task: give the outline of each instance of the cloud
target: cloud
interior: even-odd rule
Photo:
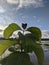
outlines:
[[[13,18],[14,16],[2,15],[4,16],[0,16],[0,30],[1,28],[4,29],[4,27],[8,26],[9,24],[14,23],[20,24],[18,20],[14,20]]]
[[[13,22],[13,21],[10,17],[3,15],[5,16],[0,16],[0,30],[1,28],[4,29],[3,27],[4,27]]]
[[[34,8],[43,7],[44,5],[44,1],[42,0],[7,0],[7,3],[15,4],[19,4],[18,5],[17,9],[24,7],[30,6],[31,4]]]
[[[49,38],[49,30],[42,30],[42,38]]]
[[[0,13],[4,13],[5,11],[5,10],[1,5],[0,7]]]
[[[8,26],[4,26],[0,25],[0,31],[2,31]]]
[[[17,4],[18,2],[18,0],[7,0],[8,3],[13,4]]]

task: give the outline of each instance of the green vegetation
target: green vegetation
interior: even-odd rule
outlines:
[[[40,29],[36,27],[32,27],[26,28],[27,26],[27,24],[22,24],[22,28],[24,29],[21,29],[17,24],[13,23],[9,25],[4,31],[4,36],[6,40],[0,41],[0,55],[2,55],[6,50],[7,49],[11,52],[13,52],[7,56],[8,57],[3,58],[0,62],[2,65],[34,65],[34,64],[30,62],[30,58],[28,54],[28,53],[32,53],[34,51],[35,54],[37,58],[39,65],[42,65],[44,58],[44,53],[42,48],[41,45],[37,44],[40,43],[41,41],[41,33]],[[19,37],[16,39],[10,40],[10,35],[11,37],[14,31],[17,31],[19,32],[18,33]],[[25,32],[27,33],[25,34],[24,35]],[[18,31],[18,30],[19,30],[20,31]],[[27,32],[28,31],[28,34]],[[38,43],[37,42],[38,40]]]

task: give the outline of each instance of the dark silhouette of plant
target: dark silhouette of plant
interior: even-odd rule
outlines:
[[[10,55],[7,56],[8,56],[1,60],[1,63],[2,65],[34,65],[30,62],[30,58],[28,53],[31,53],[34,52],[37,58],[39,65],[42,65],[44,59],[44,53],[43,50],[39,43],[41,42],[41,32],[40,29],[36,27],[29,27],[29,28],[26,28],[27,27],[27,24],[22,24],[23,31],[17,24],[13,23],[9,25],[8,27],[4,30],[4,36],[6,40],[2,40],[2,41],[0,41],[0,55],[2,55],[6,51],[7,48],[10,52],[12,52]],[[12,36],[12,35],[14,31],[18,31],[19,38],[16,39],[10,39],[10,36]],[[28,33],[27,32],[28,31]],[[18,30],[19,30],[19,31]],[[25,33],[26,32],[26,33]]]

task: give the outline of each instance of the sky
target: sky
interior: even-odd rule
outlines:
[[[7,26],[12,23],[16,23],[17,24],[21,27],[22,22],[23,23],[27,23],[28,27],[34,26],[32,27],[38,27],[42,30],[49,30],[49,0],[0,0],[0,29],[3,29]]]

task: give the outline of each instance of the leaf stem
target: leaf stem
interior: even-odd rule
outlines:
[[[22,42],[20,40],[21,49],[21,53],[23,49],[22,45]],[[24,31],[23,29],[23,35],[24,33],[25,29]]]
[[[23,47],[22,49],[22,43],[21,46],[21,53],[22,51]]]
[[[23,48],[22,47],[22,43],[20,39],[20,41],[21,51],[21,53]]]

